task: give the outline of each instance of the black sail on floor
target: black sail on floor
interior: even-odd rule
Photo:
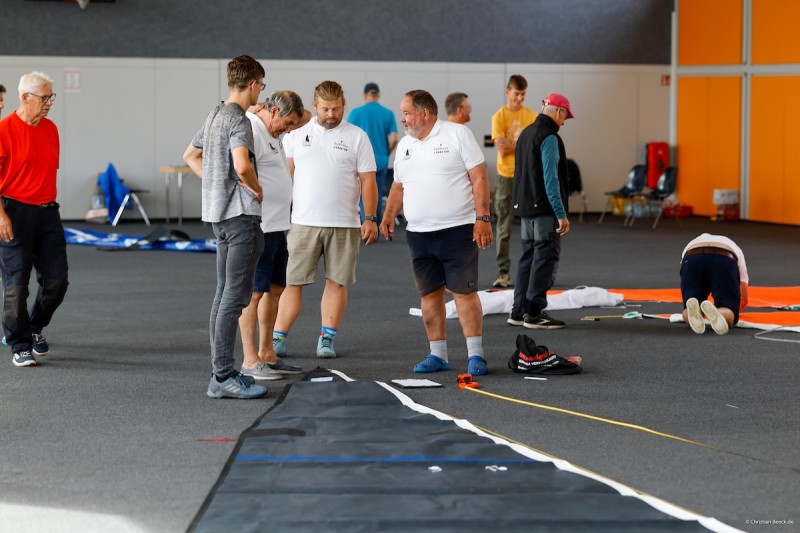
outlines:
[[[332,382],[302,381],[289,386],[276,405],[240,437],[234,452],[220,478],[189,529],[196,532],[239,531],[489,531],[691,531],[706,530],[698,521],[676,518],[635,497],[625,496],[608,484],[574,472],[558,469],[552,462],[535,459],[448,420],[409,407],[410,400],[379,383],[367,381],[344,381],[335,376]]]

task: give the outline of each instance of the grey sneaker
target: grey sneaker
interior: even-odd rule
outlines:
[[[299,374],[303,372],[302,368],[288,364],[283,359],[279,359],[274,363],[265,363],[272,371],[277,373],[281,375],[286,374],[286,375]]]
[[[49,345],[45,337],[41,334],[32,333],[32,352],[37,356],[44,356],[48,354],[49,350]]]
[[[275,352],[278,357],[282,357],[286,356],[287,352],[286,343],[286,337],[273,337],[273,348]]]
[[[327,335],[320,335],[318,342],[317,349],[317,358],[335,358],[336,354],[334,348],[334,337]]]
[[[30,351],[26,350],[14,353],[12,360],[14,365],[19,367],[36,366],[37,362]]]
[[[242,365],[241,370],[241,374],[245,376],[250,376],[256,380],[278,380],[283,379],[283,375],[279,372],[277,372],[264,362],[258,362],[254,368],[248,368]]]
[[[208,387],[207,394],[210,398],[217,399],[225,398],[250,399],[258,398],[267,394],[267,389],[265,386],[256,384],[249,384],[249,380],[234,370],[233,374],[227,378],[224,382],[219,383],[213,374]]]
[[[719,335],[726,335],[729,331],[729,326],[727,321],[723,315],[719,311],[712,302],[706,300],[701,303],[700,307],[705,316],[707,317],[713,330]]]
[[[687,319],[689,325],[696,334],[703,334],[706,328],[705,321],[702,314],[701,315],[700,304],[696,298],[689,298],[686,303]]]

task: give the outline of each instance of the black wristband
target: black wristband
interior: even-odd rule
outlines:
[[[377,220],[377,216],[373,215],[365,215],[364,218],[365,221],[372,221],[377,223],[378,219]]]

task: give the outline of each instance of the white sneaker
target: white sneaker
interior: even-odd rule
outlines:
[[[697,334],[703,334],[706,328],[705,321],[701,313],[700,304],[696,298],[689,298],[686,303],[687,317],[688,323],[693,331]]]
[[[709,321],[713,330],[719,335],[726,335],[729,331],[729,326],[725,318],[715,306],[714,304],[707,300],[702,302],[701,309]]]

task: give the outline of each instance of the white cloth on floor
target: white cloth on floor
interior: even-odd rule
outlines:
[[[620,304],[624,298],[623,294],[610,292],[603,288],[582,286],[559,293],[549,294],[547,298],[548,304],[546,309],[549,311],[553,310],[574,309],[595,306],[615,306]],[[510,313],[513,303],[513,289],[501,290],[495,290],[477,291],[479,296],[483,310],[483,315],[505,313]],[[453,300],[446,303],[446,319],[454,319],[459,317]],[[409,314],[413,316],[423,316],[420,308],[409,308]]]

